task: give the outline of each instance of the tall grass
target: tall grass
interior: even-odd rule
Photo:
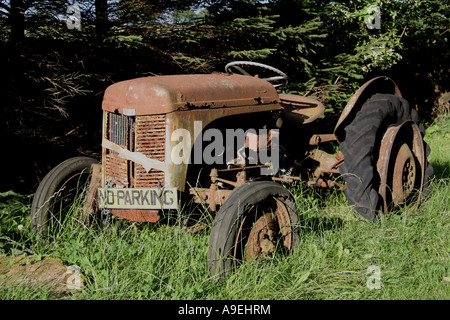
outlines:
[[[429,158],[437,171],[432,183],[433,193],[418,209],[406,208],[382,218],[379,223],[370,223],[355,216],[341,191],[318,195],[312,190],[299,185],[291,186],[300,216],[300,243],[292,254],[269,257],[256,262],[246,263],[231,275],[219,282],[208,274],[206,257],[210,227],[193,234],[183,218],[173,218],[169,223],[141,224],[113,218],[108,228],[86,227],[74,218],[67,220],[62,232],[44,241],[30,233],[29,225],[27,197],[15,195],[16,206],[24,209],[12,211],[14,206],[1,206],[1,236],[10,238],[2,243],[23,244],[33,255],[58,257],[68,265],[78,265],[86,279],[86,286],[71,297],[77,299],[292,299],[450,299],[450,257],[449,179],[450,145],[441,141],[448,141],[450,124],[448,116],[431,127],[426,139],[433,149]],[[52,296],[43,289],[8,286],[0,290],[0,299],[47,299]],[[21,232],[16,229],[19,223],[25,226]],[[3,254],[11,254],[11,251],[3,250]]]

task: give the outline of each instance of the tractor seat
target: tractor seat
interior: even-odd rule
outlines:
[[[279,94],[281,104],[283,108],[283,113],[287,120],[291,121],[298,124],[304,124],[309,123],[315,121],[319,117],[324,114],[325,108],[322,103],[317,100],[299,95],[293,94]]]

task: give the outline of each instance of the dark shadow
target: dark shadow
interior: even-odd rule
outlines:
[[[312,232],[317,233],[321,233],[325,231],[341,229],[345,223],[345,219],[338,217],[306,217],[300,216],[300,222],[299,220],[300,229],[307,233],[311,233]]]
[[[442,163],[437,163],[431,162],[431,166],[432,165],[434,170],[434,174],[433,176],[438,179],[446,179],[450,178],[450,163],[448,163],[448,162],[444,164]]]

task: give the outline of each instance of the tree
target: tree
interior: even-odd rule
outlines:
[[[108,18],[108,5],[107,0],[95,0],[95,11],[96,15],[95,22],[96,31],[99,42],[103,41],[104,36],[109,27]]]
[[[8,1],[0,1],[0,8],[3,9],[0,13],[7,16],[9,22],[10,28],[10,41],[14,43],[19,43],[23,41],[25,28],[25,13],[27,9],[31,7],[35,0],[12,0]],[[9,1],[9,5],[7,4]]]

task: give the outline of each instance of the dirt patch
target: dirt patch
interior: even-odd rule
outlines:
[[[50,291],[57,295],[64,295],[75,292],[84,287],[85,282],[79,268],[75,266],[66,266],[60,260],[50,257],[45,257],[41,259],[31,256],[8,256],[4,257],[0,257],[0,286],[11,286],[24,285],[31,288]]]

